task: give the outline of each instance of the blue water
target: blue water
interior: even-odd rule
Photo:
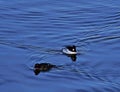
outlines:
[[[120,1],[118,0],[56,0],[0,0],[0,88],[1,92],[55,92],[120,92]],[[37,75],[34,74],[33,68],[35,63],[48,63],[53,64],[57,66],[63,66],[60,68],[54,68],[49,71],[41,72]],[[79,54],[77,56],[76,61],[73,62],[71,58],[63,54],[61,50],[65,45],[75,45]]]

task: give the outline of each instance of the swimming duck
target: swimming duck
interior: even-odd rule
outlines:
[[[62,50],[63,53],[69,55],[76,55],[77,54],[76,47],[77,46],[73,45],[71,46],[67,46],[64,48]]]
[[[56,65],[53,65],[49,63],[39,63],[41,64],[37,63],[36,63],[34,67],[34,71],[35,75],[37,75],[41,72],[45,72],[50,70],[51,69],[56,67]]]

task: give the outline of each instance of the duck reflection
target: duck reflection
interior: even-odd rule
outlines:
[[[75,62],[77,59],[76,53],[75,55],[68,55],[66,56],[70,57],[73,62]]]
[[[53,65],[49,63],[39,63],[41,64],[37,63],[34,65],[34,71],[35,75],[37,75],[41,72],[46,72],[52,69],[52,68],[56,68],[56,65]]]

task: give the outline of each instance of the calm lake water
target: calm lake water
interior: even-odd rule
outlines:
[[[1,92],[120,92],[120,1],[118,0],[57,0],[0,0],[0,88]],[[53,68],[50,70],[45,72],[41,72],[36,76],[33,70],[35,63],[49,63],[58,66],[62,66],[59,68]],[[76,61],[72,61],[71,57],[64,55],[61,50],[67,45],[75,45],[79,54],[76,57]]]

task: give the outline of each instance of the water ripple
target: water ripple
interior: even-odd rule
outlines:
[[[18,87],[21,89],[25,89],[25,91],[43,91],[47,92],[50,91],[54,92],[55,91],[84,92],[103,92],[120,92],[120,86],[119,79],[120,81],[119,62],[120,58],[119,56],[120,50],[120,46],[119,42],[120,38],[120,22],[119,1],[108,0],[104,1],[97,0],[91,1],[86,0],[76,1],[69,1],[65,0],[57,1],[54,0],[50,2],[47,0],[32,0],[28,1],[23,0],[19,1],[14,0],[11,3],[10,0],[1,0],[0,3],[1,7],[0,8],[0,47],[1,45],[0,52],[1,50],[0,57],[1,61],[0,68],[0,85],[0,89],[5,92],[11,91],[15,91]],[[35,63],[47,63],[54,64],[59,67],[51,70],[52,71],[41,73],[37,76],[34,75],[33,69]],[[76,62],[72,62],[72,60],[66,55],[62,54],[61,49],[67,45],[76,45],[77,51],[81,54],[77,55],[77,59]],[[7,85],[7,89],[5,89]]]

